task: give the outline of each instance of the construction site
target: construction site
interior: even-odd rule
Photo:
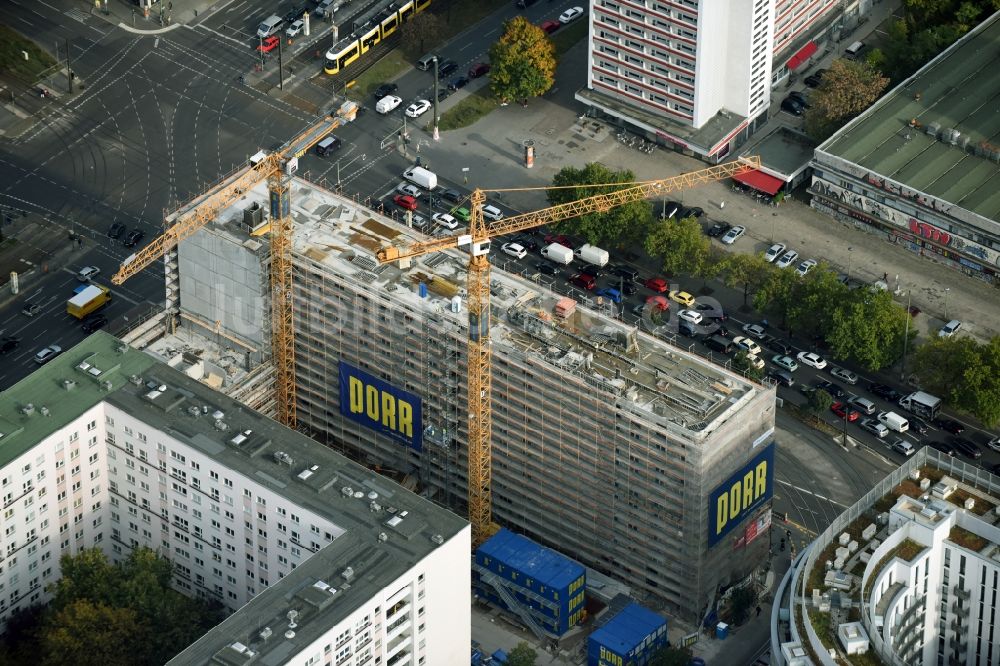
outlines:
[[[639,597],[693,619],[711,603],[718,588],[742,580],[767,558],[766,539],[735,548],[727,540],[710,548],[709,529],[714,520],[709,494],[754,454],[753,448],[774,431],[774,391],[670,345],[658,337],[565,299],[526,279],[494,270],[491,276],[493,413],[492,446],[493,515],[496,521],[630,585]],[[466,512],[467,459],[466,354],[468,317],[464,286],[468,253],[452,250],[424,256],[405,267],[376,261],[378,248],[425,240],[425,236],[306,180],[290,180],[297,427],[314,439],[396,479],[459,514]],[[269,242],[259,230],[267,225],[268,184],[262,181],[167,255],[165,316],[133,331],[130,338],[179,369],[270,415],[275,413],[274,371],[270,349]],[[343,367],[359,370],[418,398],[419,430],[402,439],[349,418],[342,400]]]

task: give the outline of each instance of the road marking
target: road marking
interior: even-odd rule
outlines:
[[[471,42],[459,48],[460,51],[463,51],[467,49],[476,45],[476,42]]]
[[[34,27],[34,24],[22,17],[18,17],[20,21],[21,21],[29,25],[30,26]]]
[[[795,485],[783,480],[778,479],[777,482],[799,491],[813,496],[819,499],[835,504],[844,508],[848,508],[848,505],[842,503],[809,490]]]

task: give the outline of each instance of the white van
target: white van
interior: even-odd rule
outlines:
[[[421,70],[426,71],[432,67],[433,61],[437,58],[436,54],[431,53],[424,56],[419,59],[416,64],[416,67]]]
[[[277,33],[283,23],[283,19],[276,15],[271,15],[260,24],[258,28],[257,35],[261,40]]]
[[[907,419],[896,413],[891,411],[889,412],[880,412],[878,415],[878,421],[890,429],[896,432],[901,433],[907,432],[909,424]]]
[[[376,104],[376,111],[380,114],[387,114],[398,107],[402,101],[400,97],[391,95],[389,95],[379,100]]]

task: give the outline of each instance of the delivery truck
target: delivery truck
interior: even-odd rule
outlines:
[[[878,415],[877,420],[891,430],[900,433],[905,433],[908,429],[908,420],[897,413],[889,411],[891,412],[880,412]]]
[[[438,183],[436,174],[422,167],[414,166],[403,173],[403,177],[407,180],[426,190],[430,191],[436,188]]]
[[[553,243],[542,248],[541,255],[551,261],[564,265],[568,265],[573,261],[574,255],[573,250],[558,243]]]
[[[76,318],[82,320],[88,315],[98,310],[111,301],[111,294],[108,288],[97,285],[90,285],[78,291],[67,303],[67,313]]]
[[[917,391],[903,397],[899,401],[899,406],[908,411],[921,417],[929,419],[935,419],[940,411],[943,400],[925,392]]]
[[[587,263],[602,267],[608,263],[609,259],[609,253],[605,250],[589,244],[585,244],[574,250],[574,255]]]

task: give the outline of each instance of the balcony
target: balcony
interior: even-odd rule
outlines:
[[[956,585],[952,589],[952,593],[960,599],[967,601],[970,599],[971,595],[970,591],[967,589]]]
[[[401,622],[388,627],[386,637],[387,643],[391,643],[394,639],[407,631],[412,625],[412,624],[408,617]]]
[[[951,605],[951,610],[958,618],[963,619],[968,619],[970,610],[968,605],[963,605],[957,601]]]

